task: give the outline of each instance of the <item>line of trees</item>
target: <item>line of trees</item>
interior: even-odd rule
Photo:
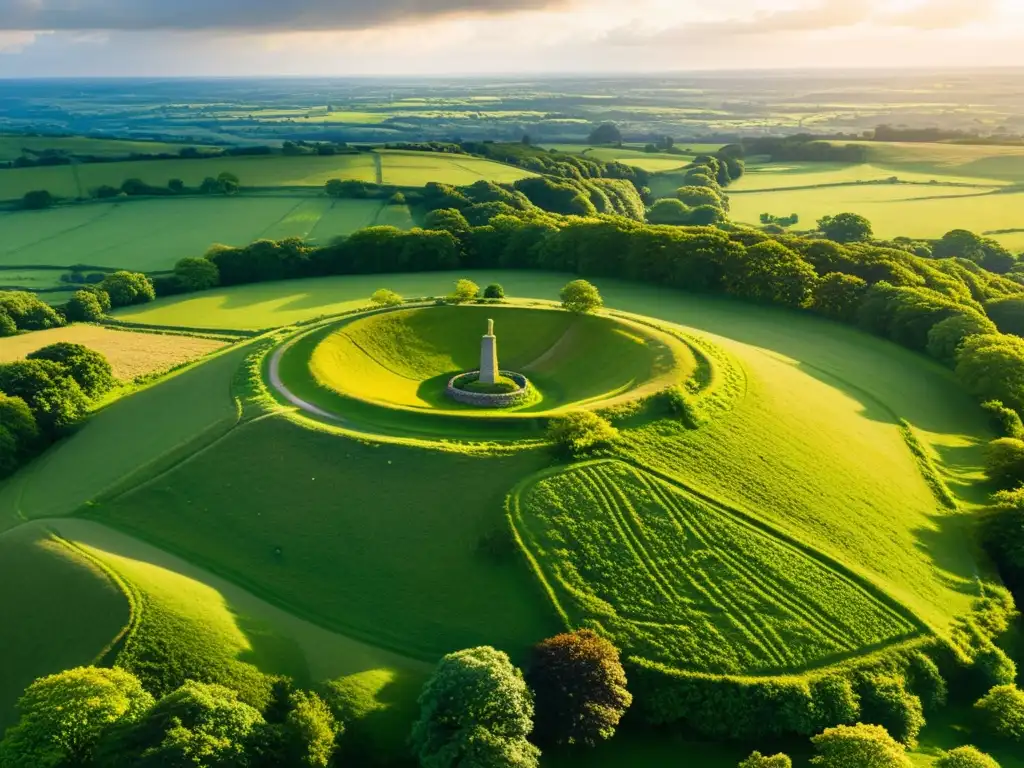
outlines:
[[[8,730],[0,744],[0,766],[41,768],[64,766],[105,768],[196,765],[241,768],[308,768],[351,763],[335,754],[357,752],[344,742],[346,705],[328,683],[322,697],[314,691],[296,690],[287,678],[275,678],[267,702],[259,709],[233,689],[216,683],[188,680],[171,690],[159,693],[126,669],[84,667],[37,679],[19,700],[19,721]],[[582,630],[549,638],[533,647],[525,674],[504,653],[487,646],[445,655],[421,690],[418,718],[411,725],[407,752],[398,745],[387,745],[398,755],[404,753],[430,768],[455,768],[459,766],[535,768],[541,745],[593,746],[612,737],[632,700],[617,648],[590,630]],[[361,754],[359,758],[371,762],[378,756]]]

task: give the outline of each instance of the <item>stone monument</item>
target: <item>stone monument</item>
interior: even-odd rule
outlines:
[[[494,332],[494,320],[489,318],[487,335],[482,337],[479,380],[483,384],[492,385],[496,383],[499,376],[499,369],[497,353],[497,344]]]

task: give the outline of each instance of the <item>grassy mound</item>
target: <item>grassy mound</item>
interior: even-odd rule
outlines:
[[[14,707],[25,686],[38,677],[98,661],[127,628],[131,617],[128,599],[100,568],[57,540],[40,524],[29,524],[0,536],[0,612],[3,616],[3,630],[0,634],[0,730],[16,719]]]
[[[605,317],[577,316],[557,310],[508,307],[452,306],[403,310],[359,318],[312,334],[310,340],[288,351],[286,357],[309,355],[308,373],[321,389],[349,398],[413,409],[452,409],[452,403],[445,395],[445,386],[454,373],[479,368],[480,339],[489,318],[495,319],[499,360],[503,369],[519,371],[528,376],[541,397],[525,410],[539,412],[626,395],[633,397],[683,381],[692,368],[693,359],[683,343],[640,325]]]
[[[514,525],[555,600],[574,625],[595,622],[611,633],[625,652],[689,671],[737,674],[778,674],[828,663],[867,648],[905,639],[920,632],[920,627],[902,611],[826,561],[746,518],[630,465],[612,460],[578,465],[531,481],[512,501]]]

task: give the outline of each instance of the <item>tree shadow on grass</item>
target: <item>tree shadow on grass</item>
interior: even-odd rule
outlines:
[[[231,611],[238,626],[248,639],[252,648],[239,654],[238,660],[255,666],[266,674],[280,675],[292,678],[298,687],[307,687],[313,683],[305,654],[298,642],[291,638],[280,634],[264,623],[247,616]]]
[[[934,528],[917,528],[913,530],[916,548],[929,558],[936,570],[936,574],[946,587],[963,594],[981,597],[976,579],[989,575],[978,572],[978,563],[984,562],[980,544],[977,540],[974,515],[968,513],[950,514],[932,516]]]

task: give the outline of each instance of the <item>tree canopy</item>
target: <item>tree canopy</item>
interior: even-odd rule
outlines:
[[[533,726],[534,703],[521,672],[512,665],[507,655],[490,647],[479,647],[450,654],[444,657],[424,687],[420,697],[420,716],[413,728],[411,742],[423,768],[536,768],[540,751],[527,740]]]

